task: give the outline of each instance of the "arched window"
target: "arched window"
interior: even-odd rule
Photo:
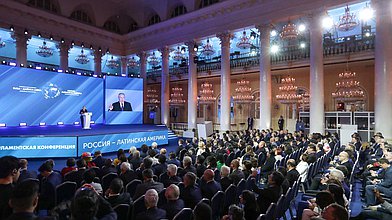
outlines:
[[[108,31],[116,33],[120,33],[121,32],[120,29],[119,25],[114,21],[106,21],[104,25],[104,29],[108,30]]]
[[[134,31],[138,29],[138,26],[136,22],[132,21],[132,23],[130,24],[128,32],[130,32]]]
[[[171,14],[171,18],[179,16],[184,14],[187,13],[187,10],[185,6],[181,5],[178,6],[173,10]]]
[[[219,0],[201,0],[200,3],[199,8],[203,8],[219,2]]]
[[[154,15],[149,19],[148,26],[161,22],[161,20],[159,16],[159,15],[156,14]]]
[[[73,12],[72,13],[70,17],[70,18],[84,23],[91,24],[93,23],[91,18],[85,11],[81,10],[77,10]]]
[[[52,0],[29,0],[28,5],[34,7],[48,11],[54,13],[59,13],[59,9],[57,4]]]

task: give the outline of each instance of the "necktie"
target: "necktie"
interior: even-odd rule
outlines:
[[[122,112],[124,108],[124,104],[122,103],[121,103],[121,108]]]

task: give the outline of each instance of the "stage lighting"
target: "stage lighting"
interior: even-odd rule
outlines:
[[[106,51],[106,54],[109,54],[110,52],[109,47]]]
[[[15,68],[16,64],[15,62],[10,62],[9,64],[10,66],[14,66]]]
[[[26,35],[28,35],[28,30],[26,28],[24,31],[25,36]]]
[[[42,70],[42,67],[38,66],[36,66],[35,69],[40,70]]]
[[[277,31],[276,30],[272,30],[270,33],[271,36],[273,37],[277,36]]]
[[[74,122],[74,125],[79,125],[81,123],[77,121],[78,122]]]
[[[39,31],[37,35],[40,39],[42,36],[40,32]]]
[[[57,125],[64,125],[64,122],[58,122]]]
[[[13,32],[14,30],[14,26],[10,26],[10,31]]]
[[[6,61],[4,60],[3,59],[2,64],[6,64]]]
[[[90,124],[95,124],[95,121],[90,121]]]
[[[97,77],[97,75],[93,75],[93,77]]]
[[[50,35],[50,40],[54,41],[52,40],[54,39],[52,35]]]
[[[125,74],[121,74],[122,77],[125,77],[127,75]]]
[[[279,46],[277,45],[272,45],[270,50],[271,50],[272,53],[277,53],[279,50]]]
[[[102,51],[101,47],[99,47],[98,50],[100,53]]]
[[[62,37],[61,42],[62,44],[66,42],[65,41]]]
[[[19,126],[23,127],[28,125],[26,124],[28,123],[23,122],[18,124],[20,125]]]
[[[47,124],[44,122],[40,122],[39,125],[41,126],[45,126]]]
[[[198,46],[199,45],[195,44],[193,49],[196,53],[198,50]]]
[[[21,65],[20,63],[20,67],[24,67],[24,66],[23,62]]]
[[[84,43],[82,41],[81,47],[84,48]]]
[[[58,70],[57,71],[57,72],[62,73],[64,71],[60,69]]]
[[[79,72],[75,73],[78,75],[82,75],[83,74]]]
[[[93,48],[93,46],[91,44],[90,47],[91,51]]]
[[[6,127],[6,123],[0,123],[0,127]]]
[[[73,42],[72,40],[71,45],[74,46],[75,44],[74,40]]]

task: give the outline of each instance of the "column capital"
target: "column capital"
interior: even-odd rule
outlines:
[[[69,43],[63,42],[65,43],[58,43],[56,46],[56,48],[60,50],[61,51],[69,51],[70,47],[71,49],[71,44]]]
[[[94,59],[100,57],[98,58],[103,58],[101,57],[105,54],[103,52],[98,50],[94,50],[93,52],[94,56]]]
[[[234,35],[231,32],[227,31],[225,32],[223,32],[216,34],[216,38],[217,37],[220,39],[222,47],[224,45],[228,45],[230,44],[230,40],[233,39]]]
[[[273,23],[269,21],[269,22],[260,23],[255,25],[255,28],[261,33],[265,32],[265,30],[269,30],[273,29],[273,25],[274,25]]]
[[[138,56],[140,60],[144,60],[143,59],[145,60],[147,58],[147,54],[146,51],[142,51],[137,53],[136,52],[136,56]]]
[[[126,64],[128,61],[128,57],[126,56],[121,56],[120,58],[120,62],[123,63],[125,62]]]
[[[168,46],[164,46],[164,47],[158,49],[158,51],[162,53],[162,57],[166,55],[168,55],[169,57],[170,49]]]

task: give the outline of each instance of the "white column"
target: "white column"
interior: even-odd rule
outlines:
[[[15,31],[13,34],[13,38],[15,39],[16,43],[16,60],[17,66],[22,66],[26,67],[27,65],[27,41],[29,40],[29,36],[24,33],[25,32],[20,29],[15,29]]]
[[[217,35],[221,42],[221,98],[220,103],[221,101],[221,105],[220,112],[221,110],[220,119],[220,130],[225,131],[230,130],[231,120],[230,114],[231,108],[231,81],[230,58],[230,41],[232,37],[232,34],[227,32],[218,34]]]
[[[169,127],[170,125],[170,120],[169,122],[170,116],[170,111],[169,100],[170,94],[169,83],[170,79],[169,72],[169,47],[165,47],[160,50],[162,54],[162,64],[161,85],[161,124],[164,124]]]
[[[102,51],[96,50],[94,52],[94,72],[97,76],[101,76],[102,75],[101,62],[102,64]]]
[[[323,44],[322,35],[323,31],[321,23],[321,17],[322,13],[310,15],[310,59],[310,133],[324,133],[325,124],[324,119],[324,80],[323,57]]]
[[[260,76],[259,81],[260,97],[260,129],[268,129],[272,127],[271,119],[272,117],[272,89],[271,72],[270,49],[270,40],[271,24],[264,24],[266,25],[261,25],[257,27],[259,29],[260,35]]]
[[[147,91],[147,71],[146,52],[143,51],[137,54],[138,58],[139,56],[140,62],[139,60],[140,70],[140,76],[143,80],[143,102],[144,104],[145,103]],[[147,110],[145,105],[143,104],[143,105],[144,112],[148,111]],[[143,114],[144,119],[143,120],[144,123],[146,119],[146,115],[144,114]],[[147,117],[148,119],[148,114]]]
[[[59,43],[60,62],[60,69],[64,71],[68,70],[68,68],[69,50],[70,49],[69,44],[65,43]]]
[[[121,63],[121,74],[126,74],[124,75],[128,76],[128,65],[127,67],[128,62],[128,58],[126,57],[121,57],[120,61]]]
[[[189,57],[188,72],[188,130],[196,129],[197,109],[197,66],[195,62],[194,64],[194,57],[196,56],[196,52],[194,51],[194,47],[196,43],[195,41],[191,41],[186,43],[186,44],[188,48]]]
[[[375,7],[376,25],[375,50],[375,95],[374,93],[375,101],[375,132],[381,132],[386,139],[392,139],[392,83],[392,40],[391,36],[392,32],[392,21],[391,8],[392,6],[391,1],[379,0],[372,0],[372,6]]]

